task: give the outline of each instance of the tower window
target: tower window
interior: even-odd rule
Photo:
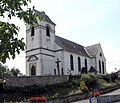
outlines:
[[[34,26],[32,26],[31,31],[31,36],[34,36],[35,32],[34,31]]]
[[[47,25],[46,30],[46,36],[50,37],[50,29]]]

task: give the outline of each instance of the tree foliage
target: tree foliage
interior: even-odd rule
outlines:
[[[16,53],[19,54],[20,52],[20,50],[25,50],[25,43],[23,42],[23,38],[19,39],[18,38],[18,33],[20,29],[19,27],[12,23],[6,22],[4,22],[0,20],[0,61],[3,63],[5,63],[7,58],[10,59],[11,56],[13,60],[14,59],[16,55]],[[16,17],[20,19],[20,20],[22,19],[26,24],[30,24],[33,25],[37,24],[37,20],[36,16],[37,16],[30,7],[29,9],[28,7],[28,3],[32,2],[30,1],[32,0],[1,0],[0,3],[0,17],[1,17],[5,18],[6,14],[9,19],[13,19],[11,18]],[[25,8],[27,9],[23,9],[23,7]]]
[[[22,74],[19,69],[14,67],[11,69],[10,70],[7,66],[3,66],[0,62],[0,77],[5,78],[3,77],[15,76],[22,75]]]
[[[2,77],[2,78],[6,76],[10,76],[11,74],[9,68],[7,66],[3,66],[0,62],[0,77]]]
[[[11,76],[16,76],[21,75],[23,74],[19,72],[21,71],[17,68],[13,67],[10,71],[11,72]]]

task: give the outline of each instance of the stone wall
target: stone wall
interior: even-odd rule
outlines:
[[[4,85],[5,88],[6,86],[9,87],[22,87],[36,85],[44,86],[49,85],[56,84],[57,83],[61,83],[65,82],[69,80],[69,76],[61,75],[54,76],[50,75],[51,76],[26,76],[16,77],[12,77],[6,78],[6,83]]]

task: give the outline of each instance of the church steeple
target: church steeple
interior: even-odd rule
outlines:
[[[37,15],[41,17],[47,22],[52,23],[50,24],[57,25],[48,17],[50,16],[46,15],[47,14],[43,11],[40,12],[34,9],[34,11],[36,14]]]
[[[45,67],[47,66],[43,64],[48,61],[44,61],[44,58],[46,58],[46,60],[50,59],[50,61],[55,61],[53,60],[54,55],[52,51],[54,50],[55,33],[55,23],[47,16],[45,12],[42,11],[40,12],[34,9],[36,8],[33,6],[34,13],[39,16],[43,18],[45,20],[41,20],[41,22],[38,18],[38,26],[33,26],[27,25],[26,28],[27,29],[26,32],[26,73],[27,75],[31,75],[31,70],[33,70],[32,65],[34,65],[34,67],[36,71],[35,70],[35,75],[42,75],[46,74],[46,69],[45,71],[45,69],[49,68],[53,69],[54,64],[48,67]],[[32,56],[39,58],[35,60],[35,59],[32,61],[28,61],[31,56],[34,57]],[[50,72],[47,72],[48,74],[52,74],[53,71],[48,71]],[[31,58],[30,60],[32,60]]]

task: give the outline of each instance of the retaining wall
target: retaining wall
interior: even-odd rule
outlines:
[[[5,82],[4,87],[8,86],[9,87],[22,87],[34,85],[38,85],[43,86],[50,85],[58,83],[62,83],[65,82],[69,80],[69,76],[63,75],[59,75],[55,76],[49,75],[51,76],[26,76],[16,77],[12,77],[6,78],[6,84]]]

